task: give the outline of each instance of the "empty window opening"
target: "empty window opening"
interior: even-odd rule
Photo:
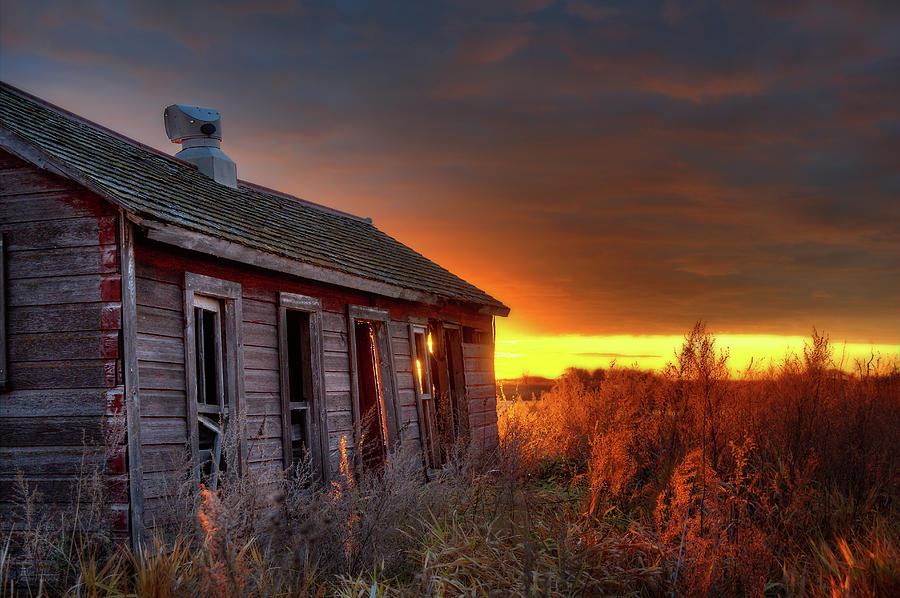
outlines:
[[[200,473],[204,482],[212,488],[216,488],[221,474],[227,470],[224,446],[224,430],[229,414],[228,398],[224,388],[223,373],[223,349],[224,345],[222,315],[222,304],[220,300],[197,295],[194,299],[194,333],[196,372],[197,424]]]
[[[287,349],[287,361],[289,394],[291,463],[303,462],[311,446],[311,436],[309,411],[312,404],[312,377],[313,377],[310,348],[310,313],[294,310],[287,310],[285,314]]]
[[[429,336],[433,344],[429,351],[430,373],[432,384],[432,395],[433,417],[437,433],[433,443],[439,445],[432,451],[436,457],[432,462],[432,468],[441,465],[454,455],[458,444],[466,440],[468,433],[468,411],[465,399],[465,384],[460,329],[455,326],[447,326],[439,323],[433,327]]]
[[[387,424],[384,401],[383,385],[380,376],[379,359],[374,326],[370,321],[355,321],[356,356],[360,422],[362,462],[366,468],[377,467],[383,463],[387,452]]]

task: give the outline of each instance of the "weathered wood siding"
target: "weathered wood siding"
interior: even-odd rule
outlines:
[[[420,451],[418,418],[409,343],[408,317],[441,318],[490,331],[491,318],[451,305],[442,310],[306,281],[178,249],[137,237],[135,251],[137,281],[139,378],[141,387],[143,460],[146,489],[145,519],[148,523],[164,508],[176,465],[184,462],[188,430],[185,410],[183,283],[185,271],[239,283],[242,290],[242,323],[245,399],[248,417],[249,459],[252,468],[276,468],[282,463],[277,316],[277,292],[282,291],[313,296],[322,299],[323,364],[330,468],[337,472],[342,437],[352,446],[353,432],[349,346],[347,335],[347,310],[349,305],[370,306],[390,310],[392,320],[389,325],[400,411],[401,437],[411,450]],[[476,403],[470,410],[471,425],[480,445],[491,444],[480,437],[496,433],[496,415],[489,416],[494,406],[492,346],[473,345],[466,350],[466,377],[470,398]]]
[[[462,343],[468,404],[469,422],[472,444],[478,449],[489,450],[497,446],[498,435],[494,370],[494,343],[486,344]]]
[[[400,412],[400,436],[403,442],[409,444],[409,450],[421,450],[416,402],[415,382],[412,364],[408,322],[393,320],[390,325],[397,384],[398,404]]]
[[[127,479],[124,440],[122,369],[120,350],[121,284],[116,238],[116,210],[99,197],[0,150],[0,231],[5,237],[6,285],[9,378],[6,390],[0,391],[0,521],[6,526],[18,523],[10,514],[17,509],[17,474],[48,503],[70,503],[77,479],[99,466],[104,471],[114,532],[125,535],[128,530]]]

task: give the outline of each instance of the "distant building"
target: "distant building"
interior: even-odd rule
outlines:
[[[488,449],[497,443],[493,356],[493,317],[510,312],[502,303],[378,230],[370,221],[236,179],[234,164],[219,150],[221,123],[216,111],[172,105],[165,113],[167,133],[186,148],[176,157],[169,156],[0,83],[0,243],[3,255],[0,306],[5,312],[0,331],[0,508],[10,508],[18,472],[49,501],[68,501],[85,449],[105,456],[114,531],[136,537],[153,525],[175,472],[188,460],[204,483],[215,486],[222,471],[287,467],[308,454],[317,474],[327,480],[338,468],[341,440],[364,439],[356,467],[375,466],[399,444],[421,453],[423,473],[441,467],[451,446],[461,442]],[[223,424],[246,420],[235,454],[226,454]]]

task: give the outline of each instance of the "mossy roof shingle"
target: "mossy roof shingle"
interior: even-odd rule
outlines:
[[[503,308],[502,303],[376,228],[369,221],[300,200],[243,184],[234,189],[219,184],[203,175],[194,167],[57,108],[3,83],[0,87],[0,126],[47,154],[62,165],[79,173],[97,189],[131,213],[316,266],[446,298]]]

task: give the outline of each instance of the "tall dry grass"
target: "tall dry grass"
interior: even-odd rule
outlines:
[[[658,374],[615,368],[604,371],[569,370],[540,401],[515,404],[505,420],[528,448],[527,459],[538,472],[542,463],[564,463],[573,482],[588,486],[584,510],[602,522],[609,513],[644,526],[665,551],[666,576],[675,592],[687,595],[900,595],[897,552],[900,547],[900,441],[900,377],[896,364],[875,358],[856,365],[853,375],[839,369],[827,336],[814,332],[800,355],[788,355],[775,368],[749,370],[737,379],[730,374],[727,351],[718,350],[714,338],[700,322],[688,333],[675,361]]]
[[[22,517],[15,537],[0,538],[0,598],[13,595],[74,596],[543,596],[877,596],[900,595],[900,473],[900,377],[895,366],[876,360],[858,364],[852,375],[839,370],[826,336],[814,333],[802,354],[787,356],[778,366],[733,377],[713,338],[700,323],[690,331],[674,363],[658,374],[625,369],[568,371],[541,400],[515,402],[500,415],[500,446],[491,454],[450,451],[456,456],[437,477],[426,483],[417,451],[392,453],[383,469],[359,472],[353,470],[353,448],[343,444],[340,472],[328,487],[312,481],[307,463],[287,472],[249,468],[240,475],[226,475],[215,492],[198,485],[190,470],[173,477],[172,504],[153,534],[136,552],[114,544],[92,521],[104,521],[100,490],[85,490],[77,511],[85,523],[59,535],[41,516],[40,499],[22,485]],[[9,583],[23,560],[32,559],[33,585],[17,588]],[[18,552],[13,566],[9,547],[23,539],[33,552]],[[84,475],[86,485],[103,483],[101,478]]]

